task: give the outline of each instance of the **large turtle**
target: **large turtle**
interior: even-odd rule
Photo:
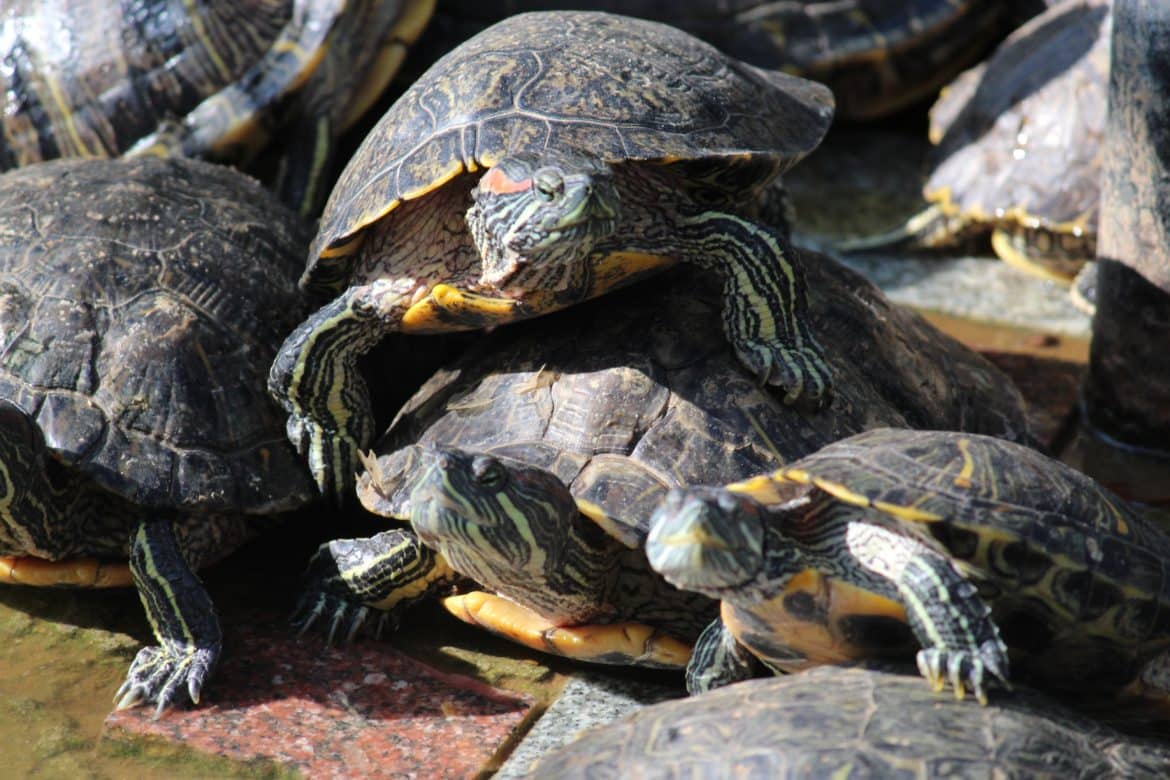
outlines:
[[[967,71],[946,88],[930,113],[932,150],[923,195],[932,205],[892,234],[846,243],[845,249],[873,248],[908,239],[925,248],[945,248],[977,234],[990,234],[992,247],[999,258],[1027,272],[1067,284],[1095,252],[1103,135],[1105,127],[1111,17],[1109,0],[1066,0],[1021,27],[1010,36],[987,62]]]
[[[832,115],[831,94],[821,85],[740,63],[681,31],[661,24],[608,14],[569,13],[517,15],[487,29],[438,61],[395,103],[365,140],[343,173],[325,209],[302,284],[340,294],[288,337],[271,370],[270,389],[289,412],[288,434],[306,456],[322,492],[345,499],[360,451],[374,436],[368,391],[355,360],[391,331],[420,333],[490,326],[550,311],[592,297],[680,260],[720,274],[726,290],[722,325],[740,358],[758,378],[783,387],[788,399],[823,403],[829,396],[830,375],[806,321],[803,273],[779,231],[751,220],[760,193],[821,140]]]
[[[1110,492],[1085,475],[1034,450],[1000,439],[956,432],[875,429],[835,443],[776,472],[720,488],[674,490],[656,513],[646,549],[651,563],[670,583],[723,599],[722,620],[705,633],[688,676],[693,690],[720,684],[750,668],[750,653],[779,671],[874,656],[909,658],[916,644],[919,670],[940,690],[948,681],[959,697],[969,688],[984,702],[989,681],[1008,682],[1010,647],[1012,668],[1048,689],[1075,694],[1082,701],[1131,688],[1164,694],[1170,681],[1166,652],[1170,645],[1170,539]]]
[[[477,24],[482,26],[514,14],[532,11],[573,9],[624,13],[674,25],[755,66],[781,69],[825,84],[833,90],[840,118],[858,120],[886,115],[930,95],[980,55],[999,32],[1005,4],[995,0],[912,0],[894,3],[883,0],[798,0],[780,3],[757,0],[693,0],[682,4],[655,0],[439,0],[436,14],[440,21],[460,30]],[[1016,3],[1017,10],[1034,13],[1036,3]]]
[[[524,776],[541,780],[608,777],[800,779],[838,777],[856,779],[959,777],[982,778],[1155,778],[1170,775],[1170,750],[1163,743],[1133,738],[1064,708],[1036,693],[1021,691],[1012,698],[982,708],[970,702],[940,702],[912,678],[891,672],[827,667],[785,677],[751,681],[697,697],[654,704],[607,725],[584,731],[571,742],[544,754]]]
[[[197,3],[173,1],[146,3],[136,0],[8,0],[0,20],[0,171],[56,157],[84,157],[176,151],[192,156],[239,161],[261,148],[274,133],[287,143],[281,189],[287,200],[311,212],[325,196],[332,143],[378,96],[397,69],[405,47],[417,37],[432,13],[435,0],[217,0]]]
[[[160,711],[187,694],[195,703],[221,652],[221,631],[211,602],[193,570],[224,555],[249,537],[258,516],[296,508],[316,494],[310,477],[282,431],[279,410],[265,394],[265,371],[281,339],[306,310],[295,283],[309,234],[299,219],[251,179],[226,167],[191,160],[147,158],[140,160],[60,160],[16,169],[0,176],[0,572],[0,581],[29,585],[92,587],[136,585],[159,645],[141,649],[116,697],[119,708],[153,700]]]
[[[310,571],[296,621],[305,628],[321,615],[332,631],[351,635],[373,608],[397,613],[407,604],[469,578],[483,590],[444,601],[455,615],[538,649],[592,661],[678,663],[687,653],[661,634],[689,643],[714,612],[666,587],[648,568],[641,548],[651,511],[672,486],[737,479],[802,456],[833,440],[881,424],[965,427],[1015,437],[1027,436],[1019,398],[1009,381],[979,357],[933,329],[916,315],[892,306],[872,285],[826,257],[809,262],[810,315],[823,324],[830,363],[840,387],[830,407],[814,415],[782,403],[742,368],[718,332],[719,291],[694,273],[679,277],[665,290],[651,295],[635,290],[500,333],[433,377],[400,412],[357,484],[365,508],[381,515],[410,521],[413,529],[392,529],[370,539],[340,540],[321,546]]]

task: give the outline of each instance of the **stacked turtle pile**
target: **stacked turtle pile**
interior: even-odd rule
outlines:
[[[50,11],[22,2],[0,15],[5,104],[1,123],[0,243],[0,580],[21,584],[77,587],[136,586],[157,641],[133,661],[116,706],[196,704],[222,653],[222,627],[196,571],[311,499],[396,520],[390,531],[324,543],[310,561],[292,622],[350,640],[367,622],[410,630],[409,606],[432,597],[457,617],[534,649],[586,662],[670,668],[702,699],[662,716],[706,727],[739,701],[763,734],[784,733],[857,704],[841,688],[794,680],[705,694],[758,673],[872,659],[917,665],[932,684],[988,702],[990,689],[1021,681],[1101,699],[1166,690],[1170,542],[1119,498],[1037,450],[1022,396],[999,370],[829,257],[794,246],[780,177],[821,143],[834,115],[834,93],[816,81],[747,63],[667,23],[587,11],[513,14],[460,43],[403,90],[332,180],[342,134],[374,105],[433,10],[433,2],[257,1],[184,5],[153,16],[150,4],[124,3],[81,36],[81,0]],[[826,12],[816,4],[764,4],[677,20],[751,61],[777,67],[817,43],[822,60],[794,66],[809,76],[827,72],[856,117],[882,111],[929,91],[987,41],[1004,10],[996,3],[916,2],[902,17],[860,0]],[[456,331],[485,331],[395,410],[379,408],[377,389],[406,367],[370,370],[381,342]],[[1018,709],[955,709],[954,729],[1053,723],[1046,750],[1107,740],[1105,732],[1022,698]],[[893,708],[929,705],[902,677],[849,673],[884,703],[867,717],[886,724]],[[939,761],[950,747],[939,729],[926,729],[913,762]],[[601,763],[633,761],[650,750],[629,735]],[[859,762],[899,761],[864,739],[848,748]],[[1166,760],[1154,748],[1125,747],[1116,766]],[[820,763],[816,754],[761,758],[761,769]],[[794,713],[769,705],[770,689],[803,702]],[[223,162],[251,166],[269,189]],[[927,51],[947,68],[921,68]]]

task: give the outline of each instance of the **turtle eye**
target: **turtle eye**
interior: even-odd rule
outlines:
[[[535,192],[542,201],[550,202],[561,196],[564,190],[564,182],[559,173],[550,169],[542,169],[537,171],[534,177]]]
[[[472,476],[476,483],[482,486],[490,488],[495,487],[503,483],[506,477],[506,472],[503,466],[492,457],[480,456],[473,459],[472,464]]]

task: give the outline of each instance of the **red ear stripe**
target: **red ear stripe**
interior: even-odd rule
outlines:
[[[490,169],[480,178],[478,185],[480,190],[497,194],[508,194],[528,190],[531,186],[531,179],[527,178],[517,181],[511,179],[499,166]]]

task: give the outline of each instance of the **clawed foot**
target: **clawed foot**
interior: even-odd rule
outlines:
[[[329,430],[312,419],[293,412],[288,417],[286,427],[287,435],[299,454],[307,460],[312,475],[322,496],[328,497],[332,496],[338,505],[344,505],[353,496],[353,488],[359,466],[359,452],[367,445],[342,432]]]
[[[332,645],[336,639],[347,643],[351,641],[373,613],[378,613],[374,626],[375,637],[380,638],[387,623],[397,629],[396,620],[387,612],[369,607],[351,590],[341,573],[334,547],[339,544],[344,548],[347,540],[336,540],[320,546],[309,562],[290,622],[299,635],[303,634],[319,621],[326,626],[327,642]]]
[[[1008,678],[1008,660],[1004,646],[999,642],[988,640],[981,645],[977,652],[931,648],[921,649],[917,655],[918,670],[932,685],[935,691],[942,691],[949,682],[957,699],[963,699],[967,690],[972,691],[980,703],[986,705],[988,701],[985,686],[987,682],[993,682],[1010,691],[1011,687]]]
[[[191,703],[198,704],[203,686],[214,670],[221,652],[220,642],[210,646],[191,645],[168,641],[164,646],[149,646],[140,650],[131,666],[126,679],[114,696],[115,709],[120,710],[151,702],[157,703],[153,718],[158,718],[166,708],[178,703],[184,689]]]
[[[789,404],[800,402],[809,403],[818,408],[828,403],[830,394],[831,370],[822,357],[820,349],[816,344],[792,349],[772,342],[750,340],[736,343],[737,356],[762,384],[778,386],[784,390],[784,403]]]

